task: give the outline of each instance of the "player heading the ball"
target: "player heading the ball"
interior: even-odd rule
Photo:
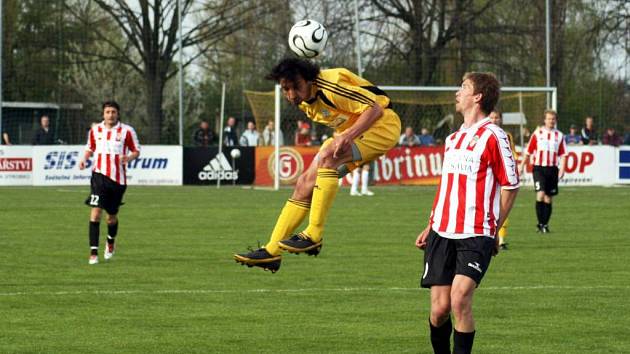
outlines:
[[[322,70],[315,64],[305,59],[291,58],[283,60],[274,67],[267,78],[279,83],[287,100],[298,107],[313,121],[334,128],[334,136],[325,141],[311,164],[298,180],[293,193],[282,210],[267,244],[262,248],[250,252],[233,255],[236,261],[251,267],[256,266],[274,272],[279,269],[283,250],[295,253],[320,254],[325,222],[338,190],[338,178],[350,171],[381,156],[396,145],[401,131],[401,124],[398,115],[391,109],[390,100],[386,93],[368,81],[343,68]],[[301,232],[293,233],[308,214],[309,218],[308,226]]]

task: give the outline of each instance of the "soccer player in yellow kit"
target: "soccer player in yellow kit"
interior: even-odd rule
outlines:
[[[287,100],[298,107],[313,121],[335,129],[334,135],[323,143],[315,159],[303,174],[299,177],[293,193],[282,210],[267,244],[262,248],[246,253],[233,255],[236,261],[249,266],[256,266],[274,272],[280,269],[282,250],[292,253],[305,253],[316,256],[320,252],[325,221],[338,189],[338,178],[359,166],[378,158],[397,144],[401,129],[400,118],[390,107],[390,100],[384,92],[366,80],[343,68],[321,70],[315,63],[302,59],[290,58],[283,60],[273,68],[267,78],[279,83]],[[308,226],[301,232],[294,234],[295,230],[308,214],[309,218]]]
[[[499,238],[499,245],[502,250],[507,250],[507,243],[504,241],[507,236],[508,221],[507,217],[502,226],[499,230],[498,234]],[[489,117],[492,123],[498,126],[502,127],[502,113],[495,109],[490,113]],[[517,159],[517,154],[515,148],[514,140],[512,136],[509,132],[505,131],[509,142],[510,147],[514,155],[514,158]]]

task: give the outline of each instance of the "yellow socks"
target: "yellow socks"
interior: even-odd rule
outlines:
[[[328,212],[334,201],[338,188],[338,173],[336,169],[319,168],[317,171],[317,177],[315,187],[314,186],[309,219],[309,225],[304,231],[305,234],[310,237],[312,241],[319,242],[322,237],[324,225]]]
[[[270,240],[264,248],[273,256],[280,255],[283,251],[277,246],[278,241],[285,239],[300,225],[308,213],[310,208],[309,202],[307,202],[289,199],[282,210],[280,215],[274,228]]]

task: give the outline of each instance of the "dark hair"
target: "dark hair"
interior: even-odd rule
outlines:
[[[111,100],[112,101],[107,101],[103,102],[102,106],[102,110],[103,112],[106,107],[111,107],[116,108],[116,109],[120,115],[120,108],[119,104],[115,101]]]
[[[500,118],[502,119],[502,112],[499,110],[495,108],[495,109],[492,110],[491,113],[493,112],[497,114],[499,117]]]
[[[282,79],[285,79],[294,82],[297,80],[298,76],[307,81],[314,81],[320,71],[320,69],[318,65],[307,60],[296,58],[285,58],[276,65],[266,77],[266,79],[278,82]]]
[[[463,77],[462,81],[469,80],[472,82],[473,86],[474,94],[482,93],[482,98],[480,104],[482,112],[488,115],[494,109],[499,99],[500,93],[500,84],[496,77],[493,73],[471,72],[467,72]]]

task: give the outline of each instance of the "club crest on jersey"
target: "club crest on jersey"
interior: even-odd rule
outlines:
[[[330,111],[326,109],[322,109],[321,112],[322,115],[327,118],[328,117],[331,115]]]
[[[121,132],[117,132],[116,135],[115,140],[117,141],[121,141],[122,139],[122,134]]]
[[[479,137],[480,136],[476,135],[471,139],[471,141],[468,146],[469,149],[475,148],[474,147],[477,143],[479,141]]]

